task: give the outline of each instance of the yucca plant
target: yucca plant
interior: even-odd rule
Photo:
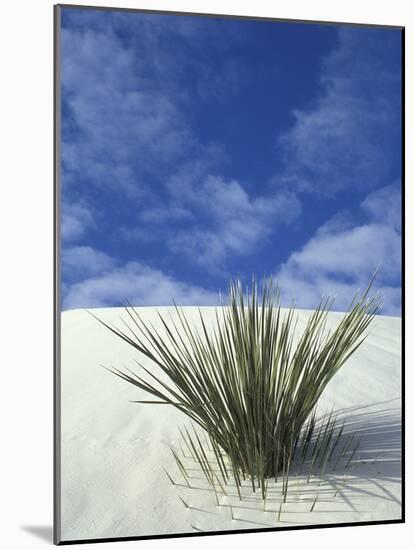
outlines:
[[[281,308],[279,287],[270,280],[264,281],[260,293],[255,280],[246,294],[238,280],[230,284],[228,303],[217,309],[213,329],[209,330],[200,308],[200,330],[190,324],[183,309],[175,306],[176,316],[168,319],[158,312],[162,330],[144,321],[136,309],[128,304],[122,329],[100,321],[112,332],[150,360],[165,376],[159,376],[137,361],[139,372],[109,368],[117,376],[150,394],[155,399],[136,403],[154,403],[175,406],[205,431],[218,453],[223,452],[231,465],[236,480],[241,474],[264,487],[264,480],[287,470],[301,439],[303,455],[307,450],[312,431],[306,426],[314,426],[315,406],[329,381],[364,341],[369,327],[380,306],[379,296],[369,297],[370,283],[364,294],[356,296],[335,330],[326,331],[327,316],[333,303],[331,299],[324,300],[311,315],[301,336],[295,341],[296,316],[294,307],[287,310]],[[326,446],[328,454],[335,424],[331,419],[321,434],[320,446]]]

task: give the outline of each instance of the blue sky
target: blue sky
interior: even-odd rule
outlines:
[[[401,301],[401,39],[399,30],[328,25],[302,24],[62,8],[62,159],[62,304],[64,309],[123,305],[126,299],[137,305],[171,305],[173,298],[182,305],[209,305],[218,303],[218,292],[225,293],[230,279],[272,276],[280,281],[284,303],[306,308],[315,307],[323,295],[336,295],[336,309],[345,310],[357,289],[365,287],[376,267],[382,265],[375,285],[382,290],[385,314],[400,315]]]

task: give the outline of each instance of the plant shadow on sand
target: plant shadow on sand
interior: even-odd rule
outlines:
[[[400,407],[391,407],[373,410],[380,405],[394,404],[399,400],[395,399],[387,402],[361,407],[355,407],[337,410],[336,413],[339,419],[345,418],[345,434],[353,432],[360,442],[351,478],[345,483],[345,487],[349,489],[354,495],[363,497],[372,495],[400,504],[400,500],[385,487],[384,482],[401,485],[401,434],[402,428]],[[330,484],[330,475],[327,480]]]
[[[363,406],[340,409],[333,412],[339,422],[344,424],[343,439],[347,441],[351,435],[360,441],[357,451],[350,463],[345,467],[345,462],[335,465],[333,460],[325,472],[316,472],[309,476],[305,470],[299,476],[295,469],[289,474],[288,490],[286,498],[281,497],[281,484],[269,480],[265,502],[258,491],[253,494],[249,489],[249,482],[244,486],[242,500],[238,499],[234,482],[226,487],[227,497],[215,489],[216,509],[219,514],[229,514],[234,528],[248,524],[252,527],[271,528],[275,526],[340,523],[350,521],[351,516],[356,521],[366,521],[372,519],[373,510],[379,506],[392,512],[393,517],[399,516],[401,475],[401,412],[398,399]],[[177,483],[176,490],[190,499],[200,491],[213,491],[206,486],[199,485],[204,476],[198,475],[194,465],[188,467],[190,487]],[[326,414],[318,418],[324,422]],[[202,524],[198,523],[201,531]]]

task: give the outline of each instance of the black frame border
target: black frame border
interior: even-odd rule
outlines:
[[[58,545],[89,544],[96,543],[181,538],[254,533],[367,526],[376,525],[400,524],[405,523],[405,425],[405,335],[406,331],[405,316],[405,98],[405,26],[328,21],[292,19],[228,14],[188,12],[135,8],[64,4],[54,4],[53,9],[53,194],[54,198],[53,219],[54,230],[53,239],[53,355],[54,359],[53,372],[53,454],[53,544]],[[232,19],[294,23],[395,29],[401,31],[401,190],[402,197],[401,216],[402,225],[401,250],[402,267],[401,272],[401,292],[402,302],[401,321],[401,407],[402,411],[401,430],[402,439],[401,494],[401,519],[323,524],[296,526],[242,529],[228,531],[224,530],[192,533],[179,533],[72,540],[61,540],[61,354],[61,290],[60,285],[61,263],[61,171],[60,167],[61,157],[61,86],[61,8],[68,9],[129,12],[164,15],[191,16],[222,19]]]

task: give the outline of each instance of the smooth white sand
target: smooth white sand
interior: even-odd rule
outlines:
[[[340,493],[334,498],[335,488],[328,483],[323,486],[314,510],[310,513],[310,503],[316,493],[316,480],[309,486],[301,485],[298,500],[293,486],[289,503],[285,504],[278,523],[276,508],[278,487],[270,486],[266,512],[262,508],[262,502],[249,497],[242,504],[234,497],[221,497],[221,503],[233,505],[233,520],[228,506],[217,507],[214,495],[211,491],[172,487],[161,469],[166,466],[178,482],[182,483],[166,443],[178,441],[178,427],[188,423],[187,418],[171,406],[133,404],[128,401],[149,398],[145,393],[117,378],[100,366],[133,367],[137,353],[128,345],[110,333],[83,309],[62,313],[62,533],[61,540],[134,536],[226,530],[401,519],[400,423],[401,367],[401,322],[399,318],[377,317],[368,339],[330,383],[320,400],[319,409],[323,414],[333,407],[348,421],[348,428],[362,436],[357,465],[352,471]],[[95,309],[101,319],[121,327],[120,316],[126,316],[121,308]],[[141,317],[158,325],[154,308],[140,308]],[[310,312],[298,309],[299,319],[298,330],[300,335]],[[202,311],[206,319],[213,320],[214,308],[204,307]],[[343,314],[330,313],[329,324],[335,326]],[[197,320],[197,308],[184,308],[188,315]],[[179,499],[178,494],[192,507],[187,510]],[[157,308],[164,314],[172,308]],[[152,365],[144,358],[143,363],[147,366]]]

